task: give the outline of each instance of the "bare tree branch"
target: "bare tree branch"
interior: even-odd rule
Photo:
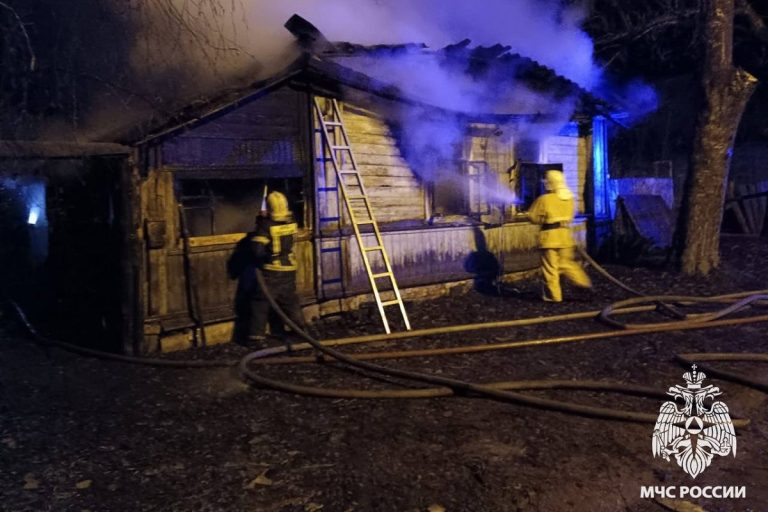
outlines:
[[[768,27],[762,17],[754,9],[748,0],[736,0],[737,13],[746,17],[749,22],[753,34],[761,40],[768,43]]]
[[[620,33],[609,35],[595,40],[595,46],[603,48],[618,44],[636,40],[641,38],[650,33],[670,26],[675,26],[686,20],[698,15],[698,11],[691,9],[661,16],[648,21],[641,25]]]
[[[9,11],[16,20],[17,24],[21,31],[25,39],[27,49],[30,55],[30,59],[29,70],[34,71],[36,67],[36,57],[32,47],[31,41],[28,33],[25,27],[23,22],[16,11],[11,7],[4,2],[0,2],[0,7],[5,9]]]

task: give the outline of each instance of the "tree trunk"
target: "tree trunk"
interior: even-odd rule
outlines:
[[[748,73],[732,66],[732,43],[734,0],[704,0],[704,38],[706,46],[702,85],[703,89],[704,105],[697,121],[684,207],[684,246],[681,263],[683,272],[690,274],[707,274],[719,265],[719,238],[723,212],[725,191],[727,182],[733,143],[743,111],[757,84],[757,80]]]

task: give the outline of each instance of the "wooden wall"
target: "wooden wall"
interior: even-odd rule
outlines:
[[[322,159],[310,164],[314,129],[312,111],[306,94],[284,87],[222,115],[218,115],[168,139],[156,148],[145,148],[156,156],[141,185],[141,210],[146,251],[143,299],[148,329],[155,333],[192,326],[186,281],[191,274],[186,272],[174,181],[181,176],[231,177],[250,173],[259,178],[275,172],[290,176],[303,175],[307,189],[308,226],[301,234],[296,250],[299,264],[298,286],[304,301],[309,302],[329,296],[317,295],[316,261],[320,245],[337,244],[332,238],[313,238],[312,205],[321,198],[317,190],[324,169]],[[384,241],[400,286],[411,286],[472,278],[466,262],[480,250],[491,254],[509,272],[529,269],[538,263],[536,248],[538,228],[522,221],[498,226],[428,226],[424,185],[401,155],[395,135],[381,118],[360,106],[343,105],[344,120],[357,162],[379,223],[411,221],[410,226],[384,232]],[[199,291],[200,303],[205,321],[231,319],[236,283],[228,278],[225,264],[243,233],[191,238],[190,269]],[[558,136],[546,140],[546,153],[549,162],[563,163],[570,186],[582,197],[588,164],[588,145],[585,138]],[[485,160],[503,183],[515,159],[515,146],[510,138],[470,135],[464,158]],[[355,239],[349,232],[341,235],[344,294],[366,293],[370,290]]]
[[[479,240],[508,272],[530,269],[538,264],[537,241],[538,227],[519,221],[495,227],[467,224],[459,226],[412,224],[383,231],[383,239],[399,285],[403,287],[471,278],[472,274],[466,267],[467,262],[477,250]],[[343,117],[364,183],[372,199],[378,223],[401,220],[421,221],[425,219],[425,188],[400,152],[396,136],[378,115],[356,105],[343,104]],[[516,142],[510,133],[503,133],[497,125],[474,124],[469,127],[462,158],[468,161],[485,161],[500,187],[509,187],[510,171],[516,160]],[[578,130],[574,124],[572,134],[551,137],[537,147],[536,160],[542,153],[549,162],[562,163],[570,187],[579,195],[578,204],[582,209],[589,158],[589,138],[578,136]],[[342,255],[339,272],[338,256],[323,256],[323,269],[327,278],[343,276],[344,285],[327,290],[320,286],[322,298],[368,292],[370,287],[355,237],[348,232],[341,236]],[[329,235],[323,242],[323,247],[339,247],[339,239]],[[371,253],[374,274],[383,271],[383,264]],[[324,171],[323,162],[318,162],[316,172],[319,177]],[[365,245],[374,245],[371,239]],[[372,233],[363,238],[373,238]]]
[[[426,219],[425,209],[424,186],[407,162],[402,157],[393,133],[382,119],[369,111],[344,104],[344,120],[356,160],[366,188],[370,196],[376,217],[378,222],[387,222],[411,219]]]
[[[549,137],[544,141],[542,154],[545,159],[544,163],[562,163],[567,184],[576,196],[576,209],[578,213],[586,213],[584,197],[587,175],[591,170],[591,138],[575,135],[561,135]]]
[[[514,176],[511,172],[516,162],[514,138],[508,133],[504,133],[497,125],[490,125],[472,124],[470,128],[469,135],[465,143],[464,158],[469,162],[486,162],[488,175],[482,178],[482,186],[471,186],[471,191],[470,203],[475,202],[476,197],[486,196],[492,191],[494,197],[486,197],[483,206],[489,205],[489,215],[498,215],[500,219],[515,212],[514,199]]]
[[[260,168],[269,167],[268,172],[286,165],[300,175],[306,170],[309,160],[309,147],[307,143],[308,101],[306,93],[283,87],[221,115],[214,117],[163,142],[163,164],[183,168],[213,168],[223,170],[234,167],[250,166]]]
[[[467,279],[472,279],[475,275],[471,261],[481,253],[492,258],[506,273],[530,270],[539,267],[538,239],[539,227],[527,222],[516,222],[493,226],[445,226],[383,233],[383,238],[399,287],[405,287]],[[346,263],[347,293],[367,293],[370,288],[357,244],[353,236],[348,236],[346,242],[348,247]],[[586,225],[582,219],[575,223],[574,229],[577,242],[583,245],[586,239]],[[371,241],[363,241],[368,246]]]
[[[146,247],[143,298],[147,329],[164,332],[193,326],[187,280],[191,278],[196,283],[203,318],[207,322],[232,319],[236,283],[227,276],[226,263],[244,232],[190,238],[189,270],[185,271],[185,258],[178,203],[173,186],[177,178],[206,178],[210,179],[283,177],[304,176],[309,173],[309,116],[307,95],[285,87],[223,114],[216,116],[167,139],[157,146],[145,148],[152,162],[140,187],[143,234]],[[310,230],[301,231],[296,250],[301,269],[297,277],[302,295],[308,300],[314,299],[314,262]]]

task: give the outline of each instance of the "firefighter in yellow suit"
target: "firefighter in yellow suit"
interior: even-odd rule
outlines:
[[[562,171],[548,170],[545,175],[545,186],[546,192],[536,199],[528,212],[529,221],[542,226],[539,236],[539,246],[541,253],[541,267],[543,278],[543,300],[550,302],[562,302],[560,274],[577,286],[585,288],[591,287],[591,280],[578,262],[574,261],[574,252],[575,244],[570,227],[574,217],[574,195],[567,186]]]

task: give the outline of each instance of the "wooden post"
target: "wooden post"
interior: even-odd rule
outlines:
[[[202,346],[207,346],[207,341],[203,317],[200,304],[198,288],[192,266],[191,259],[189,236],[186,219],[186,215],[182,204],[178,204],[179,219],[183,244],[183,251],[185,279],[186,283],[188,309],[191,317],[196,324]]]
[[[123,320],[121,330],[121,342],[123,354],[136,355],[142,353],[143,339],[143,310],[140,280],[142,261],[142,242],[140,236],[140,220],[141,204],[135,155],[131,155],[123,164],[119,174],[120,189],[124,191],[121,198],[120,223],[121,245],[121,315]]]

